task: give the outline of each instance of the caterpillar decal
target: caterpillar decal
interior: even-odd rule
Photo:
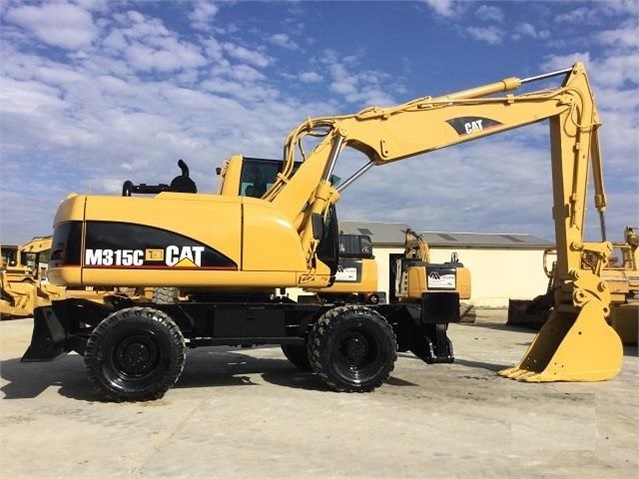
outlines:
[[[148,226],[116,222],[87,222],[84,229],[85,249],[82,255],[80,251],[82,229],[81,222],[71,222],[57,226],[54,236],[56,250],[51,259],[61,265],[81,265],[87,268],[111,268],[115,267],[155,269],[177,268],[192,269],[226,269],[237,270],[237,264],[223,254],[207,245],[202,244],[189,238],[173,232]]]
[[[494,127],[503,126],[503,124],[498,121],[489,118],[481,117],[459,117],[453,119],[447,120],[447,123],[461,136],[471,135]]]

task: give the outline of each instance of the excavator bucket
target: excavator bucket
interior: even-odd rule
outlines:
[[[623,348],[619,335],[606,323],[603,309],[599,302],[593,301],[583,306],[577,313],[553,310],[548,320],[543,326],[531,344],[523,358],[515,367],[499,371],[499,375],[525,382],[581,381],[597,381],[610,379],[617,375],[620,370],[623,356]]]

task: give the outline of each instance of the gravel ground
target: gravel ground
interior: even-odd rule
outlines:
[[[19,363],[31,337],[32,319],[0,321],[0,478],[471,478],[639,478],[639,399],[636,393],[639,365],[636,348],[627,348],[621,373],[612,380],[593,383],[522,383],[497,376],[495,372],[520,360],[535,333],[506,326],[504,311],[479,313],[475,324],[452,324],[449,331],[457,355],[455,364],[426,365],[409,353],[401,353],[389,382],[368,395],[330,392],[316,376],[298,371],[275,346],[251,349],[205,348],[189,351],[185,369],[177,385],[161,400],[145,403],[105,403],[86,378],[82,357],[71,354],[51,363]]]

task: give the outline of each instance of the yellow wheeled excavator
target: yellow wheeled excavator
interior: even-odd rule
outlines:
[[[170,185],[136,186],[127,181],[122,197],[70,194],[60,205],[54,220],[54,235],[48,278],[61,285],[104,285],[205,288],[205,292],[182,301],[142,304],[121,300],[105,305],[69,299],[36,310],[33,338],[23,360],[49,360],[72,349],[83,355],[89,379],[108,397],[117,400],[145,400],[160,397],[176,382],[184,366],[186,346],[287,344],[304,353],[313,371],[336,391],[371,391],[385,382],[393,368],[397,352],[420,341],[427,362],[449,362],[454,360],[445,325],[460,319],[458,292],[424,292],[419,303],[402,301],[373,305],[351,304],[302,304],[277,296],[278,287],[326,288],[334,280],[339,259],[336,205],[343,190],[371,168],[543,121],[549,122],[558,284],[553,312],[518,365],[499,373],[525,382],[609,380],[619,372],[622,358],[621,339],[605,321],[610,311],[610,289],[600,275],[613,246],[607,241],[585,241],[584,216],[589,170],[594,171],[595,206],[602,215],[606,207],[598,137],[600,123],[584,65],[578,62],[570,68],[524,79],[512,78],[437,97],[426,96],[389,108],[371,107],[354,114],[307,119],[285,138],[282,163],[260,197],[198,193],[183,161],[182,172]],[[343,182],[334,180],[335,165],[346,147],[365,154],[369,162]],[[238,185],[244,157],[237,154],[223,165],[221,174],[229,185]],[[555,87],[521,93],[520,86],[560,77]],[[135,196],[137,192],[155,195]]]

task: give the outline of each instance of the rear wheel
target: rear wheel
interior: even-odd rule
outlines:
[[[284,354],[289,361],[300,369],[304,371],[310,371],[312,370],[310,362],[308,358],[307,350],[306,346],[300,345],[296,345],[282,344],[281,347]]]
[[[161,398],[169,388],[173,386],[179,377],[184,367],[186,351],[184,338],[179,328],[166,313],[151,308],[133,307],[114,312],[101,322],[90,335],[85,352],[85,363],[89,379],[110,399],[118,401],[143,401]]]
[[[397,344],[393,329],[379,313],[367,307],[359,305],[346,305],[331,309],[321,316],[313,328],[309,337],[308,352],[313,370],[334,390],[348,392],[366,392],[374,390],[387,380],[393,368],[397,355]]]

